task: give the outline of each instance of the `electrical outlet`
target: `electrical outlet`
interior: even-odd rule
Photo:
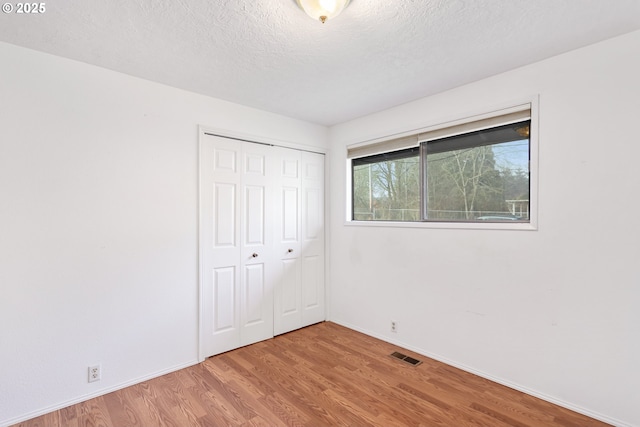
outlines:
[[[95,382],[101,380],[101,366],[99,365],[93,365],[95,366],[90,366],[88,369],[88,382]]]
[[[391,323],[391,332],[397,332],[398,325],[397,322],[392,320]]]

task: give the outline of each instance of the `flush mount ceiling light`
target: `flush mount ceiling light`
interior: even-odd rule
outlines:
[[[329,19],[333,18],[340,14],[345,7],[349,4],[350,0],[296,0],[297,3],[302,10],[313,19],[320,20],[323,24]]]

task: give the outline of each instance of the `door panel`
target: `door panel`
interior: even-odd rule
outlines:
[[[246,220],[245,247],[254,246],[264,246],[265,242],[265,186],[245,186],[245,214]]]
[[[245,325],[248,326],[264,322],[264,317],[263,302],[265,295],[264,264],[256,264],[246,266],[245,271],[244,296],[245,300],[246,314]]]
[[[266,172],[265,168],[266,164],[266,159],[264,154],[259,152],[251,152],[246,154],[245,169],[245,174],[249,175],[251,174],[258,177],[266,177]]]
[[[305,256],[303,263],[304,265],[302,271],[304,272],[302,277],[303,309],[308,312],[317,308],[322,304],[321,292],[323,288],[321,280],[323,275],[322,276],[321,269],[323,268],[321,256]]]
[[[322,237],[321,235],[324,230],[321,220],[322,216],[323,196],[320,192],[320,188],[304,188],[304,196],[305,206],[303,210],[304,214],[303,220],[305,236],[304,237],[307,242],[314,241],[319,241]]]
[[[270,253],[273,239],[269,224],[273,222],[273,209],[268,209],[267,200],[273,197],[272,191],[275,162],[269,159],[270,147],[236,141],[224,138],[208,136],[201,141],[200,182],[201,206],[201,235],[204,240],[201,245],[202,272],[202,357],[223,352],[273,336],[273,258]]]
[[[302,168],[303,172],[301,181],[303,209],[302,222],[302,271],[301,284],[302,312],[301,327],[325,320],[325,315],[324,254],[324,167],[324,156],[317,154],[304,152],[301,156]]]
[[[290,150],[292,152],[286,153],[283,148],[277,150],[282,154],[281,161],[281,177],[291,179],[297,181],[299,177],[299,167],[300,157],[298,152],[294,152]]]
[[[214,196],[213,195],[214,205],[214,236],[213,240],[215,248],[235,247],[235,227],[236,213],[235,211],[236,185],[232,183],[215,183]]]
[[[281,267],[282,276],[280,281],[281,285],[280,292],[278,296],[281,303],[281,310],[280,315],[286,317],[291,316],[295,316],[299,314],[299,280],[300,272],[299,263],[297,258],[282,260]]]
[[[201,357],[222,352],[239,346],[240,314],[238,307],[240,295],[240,270],[238,262],[240,255],[240,230],[238,226],[240,219],[239,200],[238,193],[241,187],[241,177],[239,165],[241,157],[241,146],[230,141],[219,138],[208,137],[202,141],[200,157],[200,198],[201,218],[200,222],[201,248],[200,258],[201,262]]]
[[[213,284],[213,293],[212,291],[213,300],[212,304],[214,308],[213,325],[213,333],[233,329],[235,325],[235,304],[236,274],[235,267],[231,266],[229,267],[223,267],[214,269],[213,275],[214,279]]]
[[[267,267],[264,263],[253,264],[245,265],[244,272],[244,279],[242,293],[242,318],[241,345],[247,345],[273,337],[273,304],[267,289],[266,276],[265,271]]]
[[[302,318],[301,303],[300,277],[301,273],[300,264],[301,247],[300,242],[301,231],[300,168],[301,154],[297,151],[277,148],[277,157],[279,161],[278,174],[276,181],[276,186],[278,193],[276,204],[277,209],[276,216],[279,220],[276,225],[274,251],[278,261],[278,267],[274,290],[275,294],[274,305],[274,334],[278,335],[299,328]]]
[[[284,187],[280,190],[282,191],[281,224],[281,232],[280,241],[298,243],[299,221],[299,213],[298,209],[299,201],[298,193],[299,189],[295,187]]]
[[[225,172],[236,173],[238,164],[237,161],[239,153],[236,147],[228,143],[214,149],[214,159],[213,172],[216,174],[220,174]]]
[[[272,253],[273,233],[268,224],[274,223],[273,210],[267,202],[273,198],[273,178],[275,174],[272,147],[259,144],[243,143],[243,172],[242,182],[244,193],[241,228],[242,244],[240,261],[242,269],[242,293],[240,302],[241,322],[241,346],[273,337],[273,275],[274,265]]]

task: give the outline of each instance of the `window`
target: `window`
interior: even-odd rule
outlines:
[[[530,107],[502,115],[435,130],[399,140],[350,149],[352,194],[352,220],[363,221],[510,223],[530,223],[530,134],[531,125]]]
[[[353,220],[378,220],[417,221],[421,220],[420,207],[421,203],[420,168],[419,148],[411,148],[404,150],[371,156],[353,160],[353,173],[352,177],[353,187]]]

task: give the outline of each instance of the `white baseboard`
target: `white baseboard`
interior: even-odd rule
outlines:
[[[196,360],[183,364],[179,365],[163,370],[141,377],[104,389],[99,390],[89,394],[83,395],[80,397],[63,402],[11,419],[0,421],[0,427],[6,427],[23,422],[30,419],[35,418],[60,409],[92,399],[139,383],[171,373],[200,363]]]
[[[393,340],[388,337],[343,321],[335,319],[327,319],[327,320],[364,334],[398,346],[412,351],[448,365],[476,375],[499,384],[503,385],[548,402],[565,408],[600,421],[619,427],[633,427],[633,426],[621,421],[570,403],[520,385],[494,376],[441,356],[413,346],[398,340]]]

